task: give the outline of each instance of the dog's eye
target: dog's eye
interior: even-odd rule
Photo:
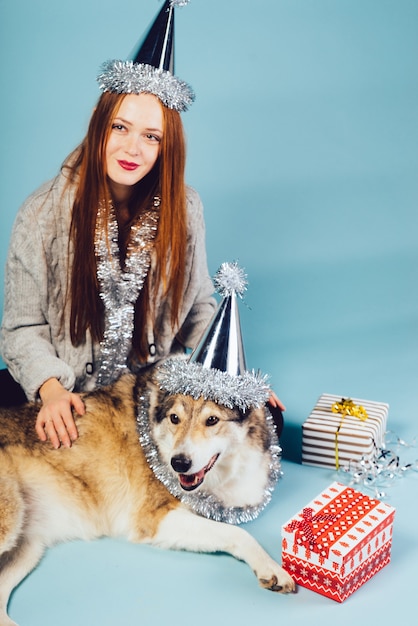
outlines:
[[[170,414],[170,420],[172,424],[179,424],[180,420],[178,416],[177,415],[173,413],[174,414]]]
[[[206,421],[206,425],[208,426],[212,426],[216,425],[219,421],[219,418],[215,416],[210,416]]]

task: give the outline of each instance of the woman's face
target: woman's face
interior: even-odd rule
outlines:
[[[130,188],[146,176],[156,163],[159,153],[163,132],[163,114],[161,102],[153,95],[143,93],[138,95],[130,94],[124,98],[111,123],[111,131],[107,142],[105,154],[106,158],[107,173],[113,191],[123,195],[124,191],[130,193]]]

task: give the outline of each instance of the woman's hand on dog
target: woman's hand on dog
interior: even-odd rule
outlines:
[[[78,436],[78,432],[73,415],[73,408],[79,415],[83,415],[85,411],[85,406],[79,394],[71,392],[65,389],[57,379],[51,378],[44,383],[39,390],[39,394],[42,401],[42,407],[38,414],[35,427],[36,433],[41,441],[46,441],[49,439],[54,448],[58,448],[62,445],[66,447],[71,447],[72,442],[76,440]]]

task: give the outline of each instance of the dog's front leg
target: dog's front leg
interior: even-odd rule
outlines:
[[[168,549],[174,549],[198,552],[225,552],[247,563],[255,573],[261,586],[276,592],[287,593],[295,590],[295,585],[293,580],[287,572],[271,558],[254,538],[242,528],[225,523],[218,522],[201,517],[181,506],[171,512],[161,521],[157,532],[150,543]]]

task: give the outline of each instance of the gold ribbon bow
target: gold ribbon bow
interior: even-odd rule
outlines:
[[[332,405],[331,409],[333,413],[338,413],[342,415],[341,420],[335,434],[335,455],[336,469],[339,470],[339,463],[338,440],[339,432],[342,426],[344,420],[347,415],[355,417],[363,421],[367,420],[368,416],[367,412],[363,406],[355,404],[352,399],[348,398],[342,398],[340,402],[336,402]]]

